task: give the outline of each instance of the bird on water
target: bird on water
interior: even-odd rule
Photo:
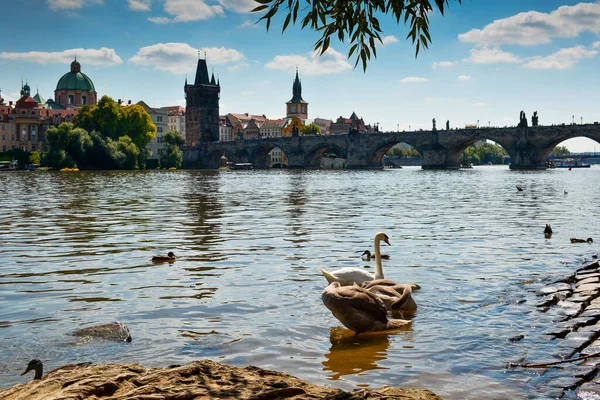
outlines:
[[[544,230],[544,234],[545,238],[549,238],[551,237],[553,232],[551,227],[550,224],[546,224],[546,226]]]

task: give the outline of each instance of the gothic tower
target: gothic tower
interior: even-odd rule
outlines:
[[[219,112],[220,82],[215,82],[214,73],[209,81],[206,59],[199,59],[198,61],[194,84],[188,86],[187,79],[184,86],[184,90],[186,99],[186,146],[194,146],[206,142],[215,142],[219,140]]]
[[[302,99],[302,94],[301,96],[302,89],[298,74],[298,69],[296,69],[296,76],[293,85],[293,96],[291,100],[286,103],[287,107],[286,116],[289,117],[297,117],[301,119],[308,119],[308,103]]]

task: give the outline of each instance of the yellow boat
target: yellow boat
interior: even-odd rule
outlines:
[[[78,172],[79,170],[80,169],[76,167],[74,168],[64,168],[60,169],[60,172]]]
[[[177,169],[175,167],[171,167],[167,169],[170,171],[174,171]]]

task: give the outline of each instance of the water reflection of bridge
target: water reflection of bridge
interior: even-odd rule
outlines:
[[[579,137],[585,137],[600,142],[600,124],[596,124],[497,128],[484,128],[367,134],[350,133],[343,135],[308,136],[270,138],[228,142],[211,142],[192,147],[184,147],[184,168],[218,168],[222,157],[237,163],[252,163],[255,168],[268,168],[270,164],[269,152],[275,148],[279,148],[287,155],[289,168],[319,168],[321,159],[325,154],[334,152],[347,159],[347,169],[383,169],[383,156],[390,148],[400,143],[406,143],[414,147],[423,156],[423,169],[459,169],[461,153],[469,146],[480,140],[486,139],[494,141],[503,147],[511,157],[510,169],[545,169],[547,156],[556,145],[568,139]]]

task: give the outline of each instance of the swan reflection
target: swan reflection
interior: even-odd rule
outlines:
[[[377,364],[381,361],[387,359],[388,348],[390,345],[390,336],[395,333],[411,331],[410,325],[401,329],[390,332],[378,332],[364,333],[358,336],[353,332],[347,329],[339,327],[331,328],[330,333],[330,338],[331,346],[323,362],[323,370],[332,372],[328,379],[334,380],[338,380],[345,375],[357,375],[369,370],[382,369],[387,369]]]

